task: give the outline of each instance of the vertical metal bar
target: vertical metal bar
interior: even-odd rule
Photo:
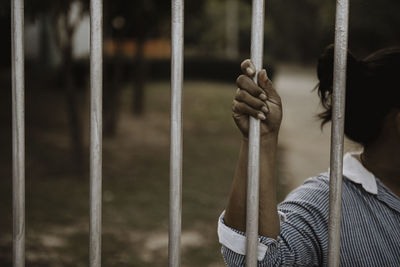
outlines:
[[[171,0],[171,41],[172,45],[171,54],[171,127],[170,162],[170,186],[169,229],[169,267],[179,267],[180,265],[181,222],[182,208],[182,103],[183,69],[184,23],[184,0]]]
[[[11,0],[12,54],[12,118],[12,144],[13,166],[13,267],[23,267],[25,264],[25,132],[24,92],[24,86],[25,82],[24,69],[24,0]]]
[[[334,76],[332,102],[332,118],[331,141],[330,175],[329,214],[328,253],[328,267],[339,266],[340,256],[341,201],[342,184],[343,154],[344,129],[345,111],[345,100],[346,78],[347,53],[348,43],[349,0],[337,0],[336,13],[335,45],[334,60]]]
[[[91,119],[90,126],[90,238],[89,259],[91,267],[101,267],[101,232],[102,210],[102,122],[102,63],[102,52],[103,48],[102,43],[102,15],[103,5],[102,0],[91,0],[90,4],[90,84],[91,98],[90,115]]]
[[[246,246],[246,266],[257,266],[257,254],[259,206],[259,189],[260,141],[260,121],[250,116],[249,148],[248,165],[247,205],[246,232],[247,241]],[[257,73],[262,69],[263,59],[264,22],[264,11],[265,5],[264,0],[253,0],[252,9],[252,26],[251,49],[251,59],[256,69]],[[257,84],[257,74],[254,79]]]

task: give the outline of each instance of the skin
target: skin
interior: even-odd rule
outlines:
[[[364,166],[384,183],[396,196],[400,197],[400,110],[394,110],[388,114],[384,122],[380,136],[371,144],[365,147],[361,159]]]
[[[239,76],[236,82],[238,87],[232,104],[233,118],[243,137],[241,141],[239,156],[224,218],[226,224],[235,229],[245,232],[246,224],[246,198],[247,176],[248,146],[249,115],[261,120],[260,171],[259,235],[276,238],[280,230],[277,208],[276,191],[276,159],[278,136],[282,118],[282,105],[281,100],[272,83],[268,78],[265,70],[260,71],[257,78],[258,84],[254,83],[252,79],[255,74],[254,66],[249,59],[242,62],[241,67],[243,74]],[[386,185],[395,195],[400,196],[400,110],[395,109],[385,119],[380,136],[371,144],[365,147],[361,157],[363,165]]]
[[[239,230],[245,231],[246,219],[246,197],[247,177],[248,145],[249,115],[261,119],[260,146],[260,196],[259,231],[261,235],[272,237],[276,238],[279,233],[279,222],[277,210],[276,191],[276,181],[275,177],[276,167],[276,159],[277,145],[279,130],[282,118],[282,107],[281,100],[272,83],[268,78],[265,70],[260,71],[258,75],[258,84],[255,84],[252,79],[255,74],[255,69],[250,60],[245,60],[241,65],[243,75],[239,76],[236,83],[238,87],[232,106],[234,121],[243,135],[240,152],[233,183],[224,219],[227,225]]]

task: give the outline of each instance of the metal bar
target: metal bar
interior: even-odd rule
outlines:
[[[25,82],[24,69],[24,0],[11,0],[12,54],[12,118],[12,145],[13,167],[13,267],[21,267],[25,266],[25,135],[24,86]]]
[[[102,52],[103,48],[102,43],[102,29],[103,19],[102,15],[103,5],[102,0],[91,0],[90,4],[90,85],[91,99],[90,116],[91,120],[90,125],[90,236],[89,259],[91,267],[101,267],[101,233],[102,211],[102,79]]]
[[[184,0],[171,0],[171,48],[171,133],[170,156],[170,186],[169,229],[169,267],[180,267],[181,224],[182,206],[182,105],[183,69],[184,25]]]
[[[260,120],[250,117],[249,145],[248,168],[247,202],[246,235],[247,239],[246,246],[246,266],[257,266],[257,256],[259,205],[259,191],[260,139]],[[265,5],[264,0],[253,0],[252,9],[252,26],[251,49],[251,59],[256,69],[257,73],[262,69],[263,59],[264,24],[264,11]],[[254,81],[257,83],[257,75],[255,75]]]
[[[345,108],[346,72],[347,58],[348,38],[349,0],[337,0],[336,13],[335,45],[334,60],[334,76],[332,100],[332,119],[331,138],[330,173],[329,215],[328,250],[328,266],[333,267],[339,266],[340,258],[340,243],[341,209],[342,176],[343,168],[343,152],[344,130]]]

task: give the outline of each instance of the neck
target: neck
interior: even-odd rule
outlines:
[[[361,157],[363,165],[378,178],[391,190],[397,195],[400,196],[400,147],[399,143],[396,139],[395,142],[381,142],[365,147]]]

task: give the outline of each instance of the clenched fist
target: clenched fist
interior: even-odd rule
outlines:
[[[238,77],[236,83],[238,87],[232,104],[233,116],[235,122],[237,126],[242,133],[244,137],[248,137],[249,129],[249,116],[252,116],[261,120],[261,138],[271,134],[278,134],[282,118],[282,105],[280,96],[279,96],[268,77],[265,69],[259,72],[257,77],[258,85],[253,80],[253,78],[256,73],[255,67],[249,59],[242,61],[241,67],[243,74]]]

